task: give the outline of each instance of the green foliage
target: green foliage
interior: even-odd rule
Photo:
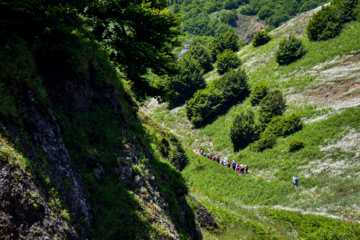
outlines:
[[[273,147],[276,143],[277,136],[273,134],[269,134],[256,141],[255,142],[250,144],[250,148],[252,151],[261,152],[267,149],[269,149]]]
[[[289,1],[275,0],[271,1],[263,0],[251,0],[247,6],[240,9],[240,13],[247,15],[258,15],[260,19],[265,21],[268,24],[272,26],[277,27],[297,14],[310,10],[328,2],[324,0],[307,0],[297,1],[293,0]]]
[[[247,75],[244,69],[239,69],[237,70],[231,70],[223,75],[218,81],[219,82],[215,82],[215,87],[220,90],[225,101],[224,106],[229,108],[234,105],[244,100],[249,94],[248,76]]]
[[[279,47],[279,48],[276,52],[276,62],[280,65],[287,65],[299,59],[306,54],[306,50],[301,40],[292,35],[290,35],[288,39],[284,39],[280,42]]]
[[[243,111],[239,114],[235,116],[232,126],[230,128],[230,137],[234,147],[234,151],[239,151],[239,150],[244,148],[250,143],[254,140],[256,139],[255,128],[255,117],[254,112],[250,110],[251,111]]]
[[[269,123],[274,116],[281,116],[285,110],[286,104],[286,102],[280,90],[271,90],[260,102],[260,109],[259,113],[260,117],[260,122],[265,123]]]
[[[303,148],[304,148],[304,141],[300,139],[296,139],[292,140],[289,144],[289,152],[295,152]]]
[[[212,62],[212,58],[209,51],[208,50],[205,46],[199,43],[198,42],[195,46],[191,47],[190,51],[189,51],[185,54],[190,54],[192,58],[198,61],[203,69],[205,74],[213,69]]]
[[[175,59],[171,53],[171,47],[176,44],[176,39],[180,34],[178,28],[181,22],[177,15],[172,14],[166,9],[167,5],[167,1],[153,1],[147,0],[140,2],[134,2],[123,0],[107,0],[99,2],[97,1],[90,2],[85,13],[88,18],[87,23],[91,28],[93,34],[98,41],[102,43],[111,54],[110,56],[113,61],[117,62],[133,83],[138,92],[143,95],[151,95],[152,91],[148,83],[141,76],[147,73],[150,68],[155,74],[162,75],[174,69],[175,65]]]
[[[225,51],[227,49],[229,49],[233,51],[233,52],[237,52],[240,46],[238,40],[236,33],[233,31],[229,31],[225,33],[224,33],[217,37],[213,39],[209,46],[210,50],[213,60],[216,60],[218,55]]]
[[[217,59],[217,63],[216,61],[217,66],[217,70],[219,74],[223,74],[227,72],[231,69],[234,69],[240,66],[241,65],[241,61],[237,55],[237,53],[229,49],[225,49],[223,53],[218,54]]]
[[[334,37],[338,35],[340,32],[342,28],[341,21],[341,17],[339,13],[335,7],[331,6],[327,6],[313,16],[312,20],[309,23],[307,27],[307,34],[310,40],[317,41],[322,40],[326,40]]]
[[[171,77],[167,83],[167,88],[169,92],[169,99],[172,106],[178,106],[182,104],[187,100],[191,98],[196,91],[200,89],[205,88],[206,85],[203,76],[204,71],[201,66],[199,62],[188,54],[185,54],[178,62],[179,69],[179,73],[175,76]]]
[[[193,98],[186,102],[186,113],[188,118],[196,128],[200,127],[207,123],[220,113],[223,108],[224,99],[223,98],[222,93],[218,90],[209,91],[208,89],[198,90],[194,95]]]
[[[252,41],[254,47],[257,47],[265,44],[271,40],[271,36],[265,31],[258,31],[256,35],[254,36],[253,41],[253,43]]]
[[[267,126],[263,133],[262,132],[261,136],[266,136],[272,134],[276,135],[277,136],[281,136],[285,137],[294,133],[302,129],[303,125],[300,115],[295,113],[293,113],[287,116],[277,116],[273,117],[271,121]]]
[[[200,90],[186,103],[186,110],[187,118],[192,122],[195,127],[200,127],[210,122],[217,116],[221,114],[233,105],[238,103],[242,101],[247,97],[249,93],[248,78],[244,70],[239,70],[235,71],[231,70],[222,76],[222,78],[213,81],[206,89]]]
[[[245,4],[249,2],[249,0],[226,0],[224,3],[224,9],[230,10],[232,9],[236,9],[240,6]]]
[[[175,147],[176,152],[175,156],[173,156],[171,160],[171,164],[178,170],[181,171],[186,167],[189,162],[189,160],[186,155],[182,145],[176,137],[172,137],[170,140],[173,144]]]
[[[266,82],[262,82],[254,86],[254,87],[250,95],[250,101],[253,107],[259,104],[262,99],[266,96],[269,90],[268,86],[267,86]]]

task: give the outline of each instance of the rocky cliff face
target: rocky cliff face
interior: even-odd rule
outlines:
[[[95,72],[102,70],[89,63],[88,68],[79,73],[64,71],[55,56],[47,58],[40,56],[36,61],[36,73],[42,80],[43,90],[47,93],[40,94],[37,88],[28,83],[23,83],[12,87],[16,93],[12,95],[16,104],[17,116],[0,118],[0,239],[101,239],[180,239],[180,236],[187,236],[193,239],[202,239],[201,234],[196,226],[194,214],[185,199],[187,189],[180,174],[168,165],[159,161],[146,140],[146,136],[136,112],[136,107],[129,96],[120,85],[104,81],[100,83]]]

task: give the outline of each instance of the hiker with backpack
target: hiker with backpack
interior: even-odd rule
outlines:
[[[232,169],[235,171],[236,167],[236,163],[233,159],[233,162],[231,164]]]
[[[294,177],[293,178],[292,184],[293,183],[296,189],[298,186],[298,184],[299,180],[297,176],[296,176]]]
[[[245,171],[247,175],[248,173],[248,164],[246,163],[244,167],[245,167]]]
[[[240,165],[240,173],[243,174],[244,174],[244,165],[242,162]]]
[[[236,172],[240,173],[240,165],[238,164],[236,164]]]
[[[229,160],[227,163],[227,167],[231,168],[229,167],[231,167],[231,162]]]

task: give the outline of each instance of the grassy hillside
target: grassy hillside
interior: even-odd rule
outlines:
[[[356,221],[360,221],[360,191],[359,178],[360,167],[359,162],[360,130],[359,126],[360,112],[360,22],[347,23],[339,36],[326,41],[314,42],[308,40],[304,30],[312,15],[320,9],[316,9],[300,15],[270,33],[275,37],[267,44],[256,48],[251,45],[245,47],[238,53],[249,76],[249,84],[253,87],[256,83],[266,82],[271,89],[279,88],[286,95],[287,105],[285,115],[295,112],[300,114],[305,124],[302,130],[285,138],[278,138],[275,147],[259,153],[246,148],[239,152],[234,152],[229,134],[233,119],[241,110],[252,109],[257,112],[258,107],[252,107],[249,99],[231,108],[228,112],[201,129],[194,129],[186,118],[184,106],[168,111],[166,104],[159,104],[154,100],[147,102],[142,109],[164,126],[179,136],[184,144],[189,148],[188,155],[192,162],[182,173],[195,192],[208,197],[210,202],[221,197],[221,203],[208,203],[207,207],[218,206],[227,202],[235,204],[238,208],[248,206],[275,206],[292,210],[300,210],[306,213],[317,213]],[[307,54],[299,60],[287,66],[279,66],[275,60],[275,53],[281,40],[291,33],[302,39],[307,49]],[[232,171],[195,154],[202,145],[208,151],[221,154],[232,160],[249,164],[251,175],[239,176]],[[287,221],[294,222],[290,217],[278,216],[292,214],[283,210],[275,213],[266,213],[269,219],[265,225],[273,221],[287,229]],[[294,153],[289,152],[289,143],[296,138],[304,141],[306,147]],[[323,239],[301,234],[307,231],[294,230],[294,236],[286,236],[290,239],[298,238]],[[300,177],[300,188],[294,191],[291,181],[294,174]],[[217,77],[215,70],[208,74],[208,82]],[[333,235],[333,239],[356,239],[356,237],[342,237]],[[314,217],[311,221],[319,223],[323,219]]]

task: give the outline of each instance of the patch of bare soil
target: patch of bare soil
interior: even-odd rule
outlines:
[[[331,98],[339,98],[343,100],[345,100],[355,98],[359,98],[360,96],[360,92],[355,92],[354,90],[359,88],[360,84],[353,80],[351,81],[346,81],[331,83],[327,83],[318,87],[315,89],[311,91],[311,95],[315,95],[326,99],[330,97]],[[350,94],[345,94],[348,93]]]
[[[191,200],[192,201],[196,202],[198,206],[197,210],[194,212],[196,212],[197,220],[200,224],[201,229],[202,228],[206,228],[211,230],[216,229],[218,228],[217,224],[214,218],[213,217],[204,206],[200,203],[193,197],[190,195],[188,195]]]
[[[240,40],[243,40],[247,44],[251,43],[252,39],[252,38],[258,31],[263,30],[267,27],[265,23],[262,21],[258,20],[257,16],[250,16],[239,14],[237,15],[236,24],[236,30],[235,30]]]

